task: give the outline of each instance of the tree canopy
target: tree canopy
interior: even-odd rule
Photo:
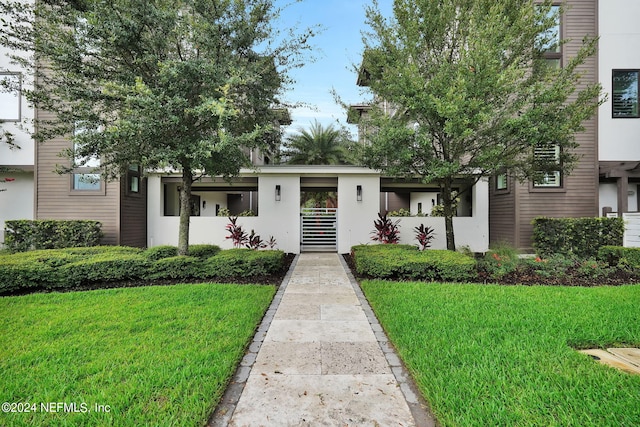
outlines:
[[[440,184],[447,234],[447,248],[455,249],[453,226],[453,181],[460,176],[476,180],[506,172],[521,180],[541,180],[551,171],[570,172],[577,162],[575,134],[583,129],[583,122],[594,115],[600,102],[600,85],[582,80],[580,65],[595,52],[597,40],[585,38],[574,56],[559,67],[546,54],[558,50],[566,41],[559,39],[558,18],[565,10],[553,6],[549,0],[537,5],[530,0],[395,0],[393,18],[384,18],[375,5],[366,11],[371,32],[364,35],[365,53],[360,76],[371,89],[376,98],[369,119],[369,144],[366,149],[365,164],[397,177],[421,177],[423,182]],[[378,106],[382,100],[392,107],[392,115]],[[538,155],[550,150],[558,155],[554,156]]]
[[[35,139],[42,142],[61,135],[69,136],[74,143],[66,153],[70,161],[65,170],[71,170],[87,159],[100,158],[100,172],[107,177],[117,177],[133,163],[145,170],[168,168],[182,172],[180,235],[180,254],[187,254],[191,184],[201,175],[233,175],[249,163],[248,150],[259,146],[263,148],[279,143],[279,133],[274,108],[280,105],[279,96],[289,81],[287,71],[302,64],[301,56],[313,31],[280,35],[274,24],[280,13],[271,0],[67,0],[43,0],[31,5],[18,1],[2,1],[0,10],[8,19],[0,34],[0,43],[16,51],[31,52],[25,56],[14,55],[14,60],[35,73],[36,86],[25,94],[35,107],[52,113],[52,118],[38,122]]]

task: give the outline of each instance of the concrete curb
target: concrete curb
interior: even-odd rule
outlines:
[[[252,368],[255,362],[259,351],[279,305],[299,258],[297,254],[277,291],[256,332],[247,350],[218,405],[208,421],[207,427],[227,427],[232,417],[245,386]]]
[[[415,422],[416,427],[433,427],[437,426],[437,421],[428,408],[428,405],[422,396],[409,373],[400,359],[370,306],[363,292],[342,255],[338,254],[341,263],[353,288],[381,348],[398,383],[408,405]]]

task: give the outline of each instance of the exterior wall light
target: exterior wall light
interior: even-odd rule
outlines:
[[[361,185],[357,185],[356,190],[356,200],[358,201],[362,201],[362,187]]]
[[[281,199],[281,187],[280,185],[276,185],[275,188],[275,201],[280,201]]]

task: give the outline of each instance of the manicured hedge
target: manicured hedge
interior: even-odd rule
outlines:
[[[618,266],[633,269],[640,269],[640,248],[630,248],[619,246],[603,246],[598,252],[598,259],[602,261],[607,262],[610,266],[614,267]]]
[[[189,246],[189,256],[201,258],[208,258],[216,255],[216,254],[222,250],[219,246],[211,244],[195,244]]]
[[[556,218],[538,217],[533,220],[533,245],[540,256],[549,256],[555,253],[566,255],[573,255],[583,258],[594,258],[602,246],[621,246],[624,232],[624,223],[622,218]]]
[[[473,258],[457,252],[444,250],[431,250],[419,251],[415,246],[405,245],[361,245],[352,247],[352,252],[357,274],[374,278],[385,278],[439,281],[469,281],[477,277],[476,270],[476,262]]]
[[[129,281],[151,281],[161,279],[190,280],[213,279],[222,280],[274,274],[283,269],[285,256],[283,252],[272,250],[258,251],[246,249],[234,249],[222,252],[216,245],[194,245],[197,256],[172,256],[171,247],[162,247],[143,251],[137,248],[121,247],[100,247],[41,250],[10,254],[0,255],[0,294],[8,294],[23,291],[74,288],[80,286],[91,286],[110,282]],[[211,253],[216,255],[207,257]]]
[[[101,223],[97,221],[75,220],[11,220],[5,222],[5,244],[11,252],[20,252],[37,249],[52,249],[76,247],[98,246],[102,237]]]
[[[206,260],[203,273],[205,277],[213,278],[236,277],[246,277],[266,275],[280,270],[284,264],[284,252],[277,250],[271,250],[259,251],[241,248],[222,251],[215,256],[211,257]]]
[[[178,255],[178,249],[176,246],[164,245],[159,245],[161,246],[156,246],[146,249],[143,253],[146,258],[152,261],[157,261],[166,258],[174,257]]]
[[[128,280],[137,280],[142,279],[147,275],[149,264],[148,260],[140,254],[133,254],[103,253],[95,255],[85,259],[64,265],[59,268],[60,283],[60,287],[73,287],[83,285],[87,285],[97,282],[110,282]]]
[[[200,258],[189,256],[175,256],[157,260],[153,264],[148,278],[152,280],[161,279],[178,279],[182,280],[198,278],[202,276],[203,262]]]

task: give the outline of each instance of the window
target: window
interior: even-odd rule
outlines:
[[[0,122],[5,121],[13,121],[17,122],[21,120],[21,94],[22,78],[20,73],[0,73]]]
[[[140,189],[140,169],[137,164],[133,164],[129,166],[127,173],[128,192],[135,194],[139,193]]]
[[[560,158],[560,148],[557,144],[545,147],[539,147],[534,150],[534,161],[539,162],[542,166],[539,177],[534,180],[533,186],[539,188],[558,188],[562,186],[561,174],[560,169],[554,170],[552,166],[555,164],[559,166]]]
[[[612,118],[639,118],[638,102],[639,70],[613,70],[613,91],[612,114]]]
[[[96,171],[100,166],[100,159],[94,156],[84,156],[77,154],[79,149],[81,146],[79,142],[74,142],[74,171],[72,175],[72,190],[81,191],[102,191],[102,184],[101,175]],[[78,136],[84,134],[87,130],[77,125],[73,135]]]
[[[496,176],[496,181],[495,179],[496,185],[496,190],[506,190],[508,187],[508,181],[507,174],[505,173],[501,173]]]
[[[554,19],[554,23],[543,33],[539,35],[538,42],[538,48],[542,53],[547,65],[552,68],[562,68],[562,55],[561,32],[561,23],[560,6],[551,6],[547,15],[547,19]]]
[[[79,191],[99,191],[102,189],[101,184],[101,178],[100,174],[92,173],[73,173],[72,189]]]

